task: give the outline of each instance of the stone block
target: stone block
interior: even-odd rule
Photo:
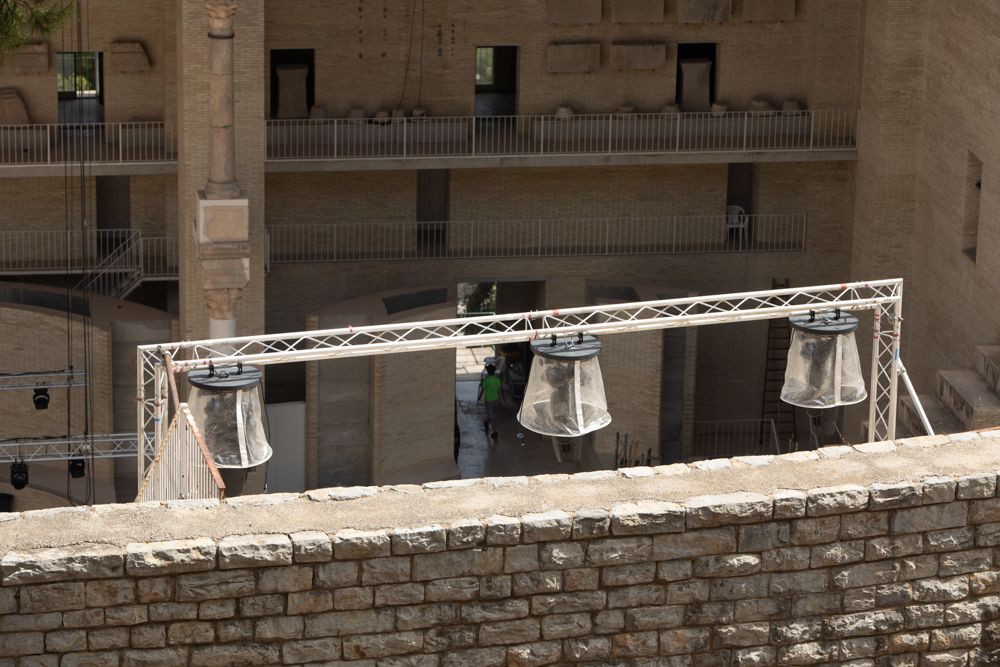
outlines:
[[[596,590],[598,586],[600,569],[596,568],[578,568],[563,571],[563,587],[566,592],[571,592],[587,590]]]
[[[149,603],[169,601],[173,598],[175,581],[173,577],[151,577],[137,580],[137,601],[143,603]]]
[[[731,5],[730,0],[677,0],[678,22],[683,23],[722,23],[730,17]]]
[[[370,587],[351,587],[338,589],[333,592],[334,608],[338,610],[351,610],[372,608],[373,604],[373,589]]]
[[[795,17],[795,0],[742,0],[742,20],[752,22],[792,21]]]
[[[901,611],[895,610],[884,610],[880,611],[834,616],[824,619],[823,623],[826,636],[833,638],[840,638],[870,635],[888,634],[904,629],[904,617]]]
[[[522,517],[523,542],[530,543],[545,541],[569,540],[572,532],[572,517],[566,512],[558,510],[548,512],[536,514],[527,514]]]
[[[611,538],[592,540],[587,547],[587,564],[593,566],[602,566],[644,562],[649,560],[653,552],[653,539],[649,537],[628,537],[624,538]]]
[[[532,596],[531,601],[531,611],[533,615],[578,613],[588,611],[598,611],[604,608],[609,596],[603,591],[584,591],[582,592],[541,595]],[[659,586],[660,594],[660,600],[662,603],[662,590]]]
[[[485,519],[486,535],[486,543],[489,545],[514,545],[520,543],[521,531],[521,522],[518,518],[495,515]]]
[[[64,611],[85,608],[85,588],[84,583],[77,583],[62,583],[44,584],[21,587],[19,595],[21,613],[35,613],[57,611]]]
[[[585,559],[584,544],[577,542],[559,542],[542,545],[539,552],[540,566],[545,569],[565,569],[583,566]]]
[[[615,42],[611,44],[610,59],[612,68],[619,71],[649,71],[656,70],[664,66],[667,60],[667,44],[662,42],[648,43],[629,43]]]
[[[473,602],[462,605],[460,613],[462,623],[479,623],[523,618],[529,616],[529,601],[525,599],[512,599],[507,600],[488,602]]]
[[[956,497],[957,487],[957,482],[951,477],[934,476],[924,478],[923,483],[923,504],[945,503],[954,501]]]
[[[178,601],[198,601],[208,599],[242,597],[252,595],[256,592],[256,582],[253,570],[232,570],[180,575],[176,582],[176,596]]]
[[[198,618],[199,604],[194,602],[186,602],[182,603],[174,602],[164,602],[162,603],[154,603],[148,606],[148,617],[150,621],[158,622],[163,621],[186,620],[194,620]]]
[[[214,641],[215,636],[214,625],[209,622],[178,622],[170,625],[167,632],[167,636],[169,644],[193,644],[210,643]]]
[[[147,624],[137,626],[130,628],[130,643],[133,648],[146,649],[161,648],[166,645],[166,626],[161,624]]]
[[[759,556],[748,554],[734,554],[732,555],[721,555],[700,557],[694,560],[694,574],[699,577],[724,577],[737,576],[754,573],[760,571],[761,561]]]
[[[389,556],[391,551],[390,538],[386,531],[359,531],[351,529],[344,529],[337,532],[333,539],[334,556],[338,559],[356,559]]]
[[[984,473],[962,476],[957,479],[957,498],[961,500],[974,499],[991,498],[996,495],[996,485],[997,479],[995,473]]]
[[[401,556],[386,558],[369,559],[361,562],[361,584],[366,585],[408,582],[410,577],[410,559]]]
[[[417,581],[461,577],[501,574],[504,569],[504,548],[475,548],[458,551],[427,554],[419,554],[412,557],[412,580]]]
[[[865,541],[860,540],[849,542],[838,542],[812,547],[810,566],[814,569],[857,562],[865,560]]]
[[[554,43],[548,45],[546,53],[546,71],[551,74],[580,73],[589,73],[600,69],[601,47],[600,42],[590,42],[588,43]]]
[[[649,583],[654,581],[656,573],[656,562],[647,562],[649,563],[632,564],[604,567],[601,574],[601,580],[604,586],[622,586]]]
[[[771,591],[772,595],[792,594],[797,595],[813,593],[821,593],[827,591],[827,571],[802,571],[801,572],[779,573],[773,574],[771,578]]]
[[[235,617],[236,613],[236,601],[231,599],[224,600],[210,600],[199,603],[198,608],[198,618],[202,620],[216,620]]]
[[[14,64],[15,72],[20,75],[29,75],[46,74],[49,70],[49,46],[47,42],[27,44],[17,49],[14,54]]]
[[[310,590],[313,584],[313,567],[308,565],[297,565],[263,570],[259,573],[258,582],[258,592],[263,594],[274,593],[286,593]]]
[[[923,541],[920,534],[890,537],[879,537],[868,540],[865,549],[865,560],[872,561],[908,556],[923,553]]]
[[[94,581],[87,582],[85,590],[86,603],[88,607],[106,607],[132,603],[136,601],[136,586],[134,581],[127,579],[116,579],[118,580]]]
[[[415,528],[396,529],[391,536],[391,550],[394,555],[406,555],[420,553],[428,553],[444,551],[447,547],[447,533],[442,525],[431,525]]]
[[[546,571],[544,572],[531,572],[514,574],[512,578],[512,591],[515,596],[521,596],[545,593],[552,593],[561,592],[563,579],[562,573],[558,571]]]
[[[713,644],[716,648],[733,648],[763,645],[769,643],[770,626],[766,623],[744,623],[724,626],[716,628]]]
[[[144,576],[207,571],[215,568],[216,546],[214,541],[208,538],[182,540],[148,543],[134,543],[126,546],[125,568],[130,576]]]
[[[610,14],[612,23],[662,23],[664,19],[664,0],[610,0]]]
[[[683,532],[685,526],[685,508],[681,505],[668,502],[647,500],[636,502],[619,504],[611,507],[611,530],[614,535],[627,535]]]
[[[765,551],[761,555],[761,570],[765,572],[784,571],[797,571],[809,568],[811,553],[809,547],[790,547]]]
[[[607,510],[599,509],[580,509],[575,512],[573,520],[573,524],[572,535],[574,539],[582,539],[604,537],[610,534],[610,516]]]
[[[929,505],[917,508],[904,509],[896,511],[893,515],[891,521],[891,530],[893,534],[908,533],[914,533],[960,527],[966,525],[968,506],[966,502],[954,502],[952,503]]]
[[[602,0],[548,0],[547,7],[547,23],[568,25],[591,24],[602,23]]]
[[[441,667],[464,667],[474,665],[478,667],[503,667],[506,663],[506,650],[503,646],[495,648],[477,649],[453,652],[445,654],[442,658]]]
[[[799,546],[827,543],[836,540],[840,534],[841,520],[838,516],[794,520],[791,525],[791,534],[792,544]]]
[[[923,504],[923,485],[919,483],[906,482],[891,484],[873,484],[870,489],[870,510],[885,510],[916,506]]]
[[[739,552],[759,552],[787,546],[791,544],[791,530],[789,522],[770,522],[768,523],[739,527]]]
[[[212,200],[198,197],[197,238],[200,245],[249,243],[249,201],[244,199]]]
[[[132,40],[118,40],[111,43],[109,63],[109,70],[117,73],[132,74],[146,72],[153,68],[144,46],[141,42]]]
[[[4,585],[12,585],[61,581],[118,577],[123,575],[124,556],[121,548],[111,545],[91,544],[69,547],[40,549],[20,552],[14,551],[7,553],[0,562]]]
[[[930,531],[925,534],[925,550],[930,553],[970,549],[975,544],[976,531],[972,526],[962,528],[948,529],[937,531]]]
[[[374,587],[374,605],[378,607],[385,606],[411,605],[421,603],[425,600],[425,591],[423,585],[407,583],[408,584],[393,584]],[[291,596],[288,603],[291,605]]]
[[[237,535],[223,538],[218,545],[219,565],[220,569],[234,569],[248,567],[291,565],[293,557],[291,540],[287,535],[277,534],[273,535]]]
[[[599,659],[610,657],[611,653],[611,640],[604,637],[582,637],[578,638],[569,639],[564,642],[564,648],[565,656],[568,660],[581,662],[598,660]]]
[[[395,611],[391,609],[370,609],[366,610],[330,612],[306,616],[305,621],[304,635],[308,638],[391,632],[395,626]]]
[[[832,569],[831,574],[831,580],[835,588],[844,589],[892,583],[898,580],[900,564],[893,561],[880,561]]]
[[[801,518],[806,516],[807,493],[799,490],[778,490],[773,494],[774,504],[774,519],[778,520],[783,519]]]
[[[425,597],[428,602],[441,601],[464,601],[476,599],[480,592],[480,579],[476,577],[456,577],[458,578],[441,579],[427,582],[425,589]]]
[[[807,500],[807,512],[809,516],[826,516],[861,511],[868,508],[869,500],[869,492],[867,488],[857,485],[842,485],[840,486],[819,488],[809,490]]]
[[[710,643],[710,630],[706,628],[693,628],[689,629],[666,630],[659,633],[660,653],[664,655],[688,655],[708,648]]]
[[[462,549],[481,545],[485,543],[486,533],[486,528],[482,521],[474,519],[462,519],[451,523],[447,531],[448,549]]]
[[[326,533],[318,531],[305,531],[293,533],[289,536],[292,542],[294,561],[298,563],[310,563],[331,561],[333,554],[333,546],[332,541]]]
[[[691,529],[733,524],[755,523],[772,519],[773,501],[770,497],[759,494],[741,492],[731,494],[702,496],[689,499],[685,504],[687,511],[687,528]]]
[[[357,585],[359,580],[359,563],[351,561],[341,562],[336,561],[315,566],[314,579],[316,588],[338,588]]]
[[[889,534],[889,511],[881,512],[866,512],[844,515],[841,519],[841,539],[848,540],[873,537]]]
[[[292,641],[285,642],[282,647],[283,657],[286,664],[328,661],[338,659],[341,655],[341,640],[336,638],[316,639]]]
[[[248,643],[241,644],[219,644],[208,646],[199,646],[191,649],[190,662],[190,667],[220,667],[224,665],[269,665],[281,663],[280,644]]]
[[[618,634],[612,637],[612,656],[652,656],[657,654],[658,650],[658,633],[654,632],[641,632],[639,633],[628,633]]]
[[[586,613],[549,615],[542,618],[541,629],[543,638],[548,640],[583,636],[589,634],[592,626],[590,615]]]
[[[528,619],[485,623],[479,626],[479,645],[485,647],[497,645],[517,644],[536,641],[541,637],[539,619]]]

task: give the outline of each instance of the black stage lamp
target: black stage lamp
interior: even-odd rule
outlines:
[[[33,393],[33,402],[36,410],[44,410],[48,408],[49,402],[49,398],[48,389],[43,387],[35,387]]]
[[[81,458],[77,458],[68,460],[68,468],[71,478],[82,478],[85,474],[85,460]]]
[[[29,480],[28,465],[23,461],[16,461],[11,464],[10,471],[10,482],[14,489],[19,490],[24,489],[27,485]]]

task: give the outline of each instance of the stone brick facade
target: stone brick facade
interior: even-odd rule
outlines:
[[[732,459],[712,472],[685,465],[566,475],[316,491],[231,499],[224,508],[200,501],[27,512],[0,522],[2,583],[0,594],[0,665],[455,665],[792,666],[884,667],[997,664],[1000,499],[996,496],[1000,441],[974,433],[788,455],[768,460]],[[837,483],[833,486],[809,487],[816,479]]]

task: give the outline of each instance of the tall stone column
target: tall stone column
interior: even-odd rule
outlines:
[[[211,132],[209,151],[209,178],[205,188],[205,194],[208,199],[236,199],[241,193],[235,175],[234,50],[233,18],[237,8],[237,0],[206,0],[206,6],[209,17],[209,107]]]
[[[236,304],[249,280],[250,253],[249,232],[249,201],[243,197],[235,176],[234,39],[233,19],[237,8],[237,0],[206,0],[205,5],[209,18],[209,120],[210,132],[208,181],[198,197],[197,237],[202,268],[202,280],[209,317],[209,338],[236,337]]]

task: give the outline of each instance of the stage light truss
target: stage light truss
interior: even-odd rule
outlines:
[[[170,355],[175,373],[240,362],[257,366],[496,344],[578,333],[602,335],[775,319],[824,310],[872,311],[874,319],[868,431],[870,441],[894,439],[903,282],[900,278],[887,280],[760,291],[486,316],[265,335],[142,346],[138,348],[137,386],[139,432],[145,433],[146,457],[139,457],[140,480],[167,425],[168,406],[165,355]]]
[[[13,390],[22,390],[38,388],[56,388],[79,387],[85,386],[88,381],[88,372],[84,370],[63,370],[61,371],[27,372],[19,373],[6,373],[0,374],[0,391]]]
[[[137,438],[132,432],[121,434],[105,434],[90,436],[76,436],[68,438],[41,438],[14,440],[0,440],[0,464],[10,463],[20,459],[26,462],[47,461],[62,461],[74,459],[97,459],[120,458],[136,456],[138,452]]]

